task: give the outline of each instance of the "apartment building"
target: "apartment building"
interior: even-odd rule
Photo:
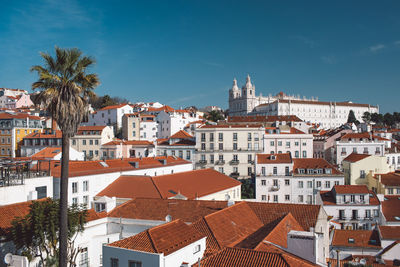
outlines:
[[[369,178],[369,188],[378,194],[389,195],[399,195],[400,198],[400,170],[397,170],[393,172],[381,173],[377,173]]]
[[[205,125],[197,129],[196,136],[195,169],[206,168],[213,168],[218,171],[236,178],[248,178],[254,174],[254,162],[256,154],[263,152],[263,135],[266,129],[258,125]]]
[[[375,155],[363,154],[352,153],[342,160],[342,168],[345,175],[345,180],[346,184],[354,185],[363,184],[367,185],[371,190],[371,186],[369,186],[369,182],[372,177],[377,173],[387,173],[393,170],[387,163],[386,158],[387,157]]]
[[[387,159],[387,163],[391,166],[392,166],[394,170],[399,170],[400,168],[400,143],[392,143],[390,148],[386,148],[385,155]]]
[[[0,114],[0,158],[20,156],[20,147],[21,147],[23,138],[28,135],[35,132],[41,131],[42,128],[41,119],[42,118],[23,113],[9,113],[5,112]]]
[[[167,139],[159,139],[157,146],[157,156],[175,156],[194,162],[195,149],[196,143],[194,137],[182,130],[173,135]]]
[[[189,110],[176,110],[172,108],[168,110],[162,110],[157,113],[156,121],[158,122],[158,138],[168,138],[175,133],[183,129],[191,122],[199,121],[201,119],[198,114]]]
[[[383,156],[385,152],[385,147],[389,144],[390,146],[390,140],[377,136],[373,135],[370,133],[365,132],[363,133],[349,133],[342,136],[339,140],[335,141],[335,164],[342,166],[342,160],[352,153],[363,154],[375,155],[379,156]]]
[[[369,190],[366,185],[335,185],[331,191],[321,191],[318,195],[316,204],[322,205],[328,215],[333,217],[334,220],[341,224],[342,229],[348,229],[352,230],[363,229],[368,230],[372,229],[372,226],[381,223],[380,212],[381,202],[373,191]]]
[[[151,157],[156,155],[156,152],[154,143],[149,141],[143,140],[129,140],[131,141],[121,140],[117,139],[109,142],[102,145],[100,149],[101,159],[120,159],[124,158],[147,157]]]
[[[256,189],[256,200],[264,202],[287,203],[312,204],[316,204],[316,196],[320,190],[330,190],[334,185],[344,185],[344,175],[333,166],[323,159],[303,158],[305,159],[293,159],[290,153],[282,154],[258,154],[256,160],[256,179],[255,183]]]
[[[266,128],[263,140],[263,149],[264,153],[268,154],[272,154],[291,153],[293,158],[312,158],[313,154],[313,134],[307,134],[293,127],[282,125],[278,127],[268,127]]]
[[[47,147],[62,147],[62,134],[60,130],[45,129],[40,132],[33,132],[23,138],[22,144],[20,150],[21,157],[29,157],[37,153]]]
[[[347,133],[353,132],[349,126],[345,124],[337,128],[327,130],[323,130],[316,134],[314,134],[313,144],[313,148],[314,158],[323,158],[332,164],[334,161],[334,145],[336,140]]]
[[[131,105],[125,103],[123,104],[108,106],[96,111],[88,116],[88,122],[81,124],[88,126],[97,126],[102,125],[113,126],[115,132],[122,127],[122,118],[124,114],[128,114],[133,113],[133,109]]]
[[[129,140],[146,140],[152,142],[156,140],[158,135],[157,130],[158,130],[158,126],[155,115],[140,113],[133,113],[131,114],[125,114],[122,119],[122,135],[124,139]]]
[[[101,146],[107,143],[112,141],[114,138],[114,132],[112,127],[103,125],[104,126],[80,126],[75,136],[71,138],[70,143],[71,141],[71,147],[75,149],[80,152],[83,152],[87,160],[99,160],[101,157]]]

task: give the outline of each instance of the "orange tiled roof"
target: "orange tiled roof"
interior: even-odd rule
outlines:
[[[69,177],[73,177],[80,176],[101,174],[105,173],[118,172],[130,170],[157,168],[165,166],[173,166],[183,164],[189,164],[190,162],[177,157],[167,156],[160,156],[158,157],[136,158],[113,159],[111,160],[99,161],[80,161],[70,162],[69,167]],[[52,169],[52,175],[57,178],[59,178],[61,173],[61,166]],[[132,165],[133,162],[138,162],[139,166],[137,168]],[[166,160],[166,165],[163,164],[162,160]],[[101,162],[105,162],[106,166],[101,163]]]
[[[379,235],[377,231],[373,230],[335,230],[332,241],[332,246],[339,247],[354,247],[375,248],[380,249],[381,245]]]
[[[378,175],[382,176],[381,177],[381,183],[386,186],[399,186],[400,184],[400,172],[389,172],[391,173],[381,174],[377,174],[373,176],[375,177],[373,178],[378,179]]]
[[[169,139],[182,139],[193,138],[193,136],[192,136],[188,133],[185,131],[181,130],[177,132],[171,136],[170,137]]]
[[[219,172],[212,169],[203,169],[201,170],[196,170],[152,177],[148,176],[122,176],[115,181],[98,194],[98,196],[104,196],[122,198],[130,198],[132,199],[137,197],[164,198],[164,199],[173,197],[180,193],[189,199],[193,199],[204,196],[237,186],[241,184],[240,182]]]
[[[154,145],[153,142],[152,142],[145,140],[122,140],[118,139],[118,140],[111,141],[102,145],[103,146],[110,146],[125,145],[142,146],[152,146]]]
[[[60,130],[56,130],[54,134],[54,131],[51,131],[51,135],[50,133],[42,132],[33,132],[24,137],[24,139],[41,139],[52,138],[56,138],[61,139],[62,137],[62,133]]]
[[[77,135],[78,134],[82,134],[83,131],[101,131],[108,126],[104,125],[102,126],[80,126],[78,129]]]
[[[169,215],[174,219],[181,219],[185,222],[194,222],[209,214],[210,214],[227,207],[227,201],[196,200],[165,199],[149,198],[136,198],[126,202],[112,210],[108,215],[108,217],[148,220],[164,221],[167,215]]]
[[[32,201],[25,201],[27,202],[22,202],[8,205],[0,206],[0,235],[1,235],[5,234],[12,225],[12,221],[17,217],[22,217],[26,216],[29,212]]]
[[[369,192],[368,187],[365,185],[335,185],[333,188],[337,194],[368,194]]]
[[[204,236],[197,231],[192,227],[187,225],[182,220],[178,219],[177,220],[151,228],[134,236],[109,244],[109,246],[148,252],[153,253],[162,253],[166,256],[189,245],[194,242],[204,237]]]
[[[324,159],[322,158],[297,158],[293,159],[294,164],[293,167],[293,171],[295,174],[299,174],[299,169],[332,169],[331,174],[334,175],[342,175],[344,174],[337,169],[331,164],[329,163]]]
[[[354,263],[354,259],[357,258],[359,259],[357,260],[363,259],[367,259],[370,257],[367,255],[360,255],[360,257],[356,257],[354,256],[350,257],[350,259],[341,260],[339,261],[340,267],[344,267],[353,266],[348,264]],[[381,264],[374,262],[368,261],[367,265],[364,266],[373,267],[390,267],[395,265],[389,265],[385,260],[385,264]],[[337,259],[334,259],[330,258],[326,261],[328,262],[332,265],[329,266],[337,266]]]
[[[337,205],[335,199],[335,198],[332,192],[333,190],[331,191],[320,191],[320,195],[324,205]],[[375,206],[376,205],[380,205],[380,202],[378,198],[374,192],[373,191],[369,191],[369,205]],[[361,205],[361,206],[365,206],[365,204],[357,204],[353,203],[350,205],[354,206]]]
[[[284,153],[282,154],[257,154],[257,164],[278,164],[276,163],[283,164],[287,164],[292,163],[291,153]]]
[[[352,163],[357,162],[371,156],[372,155],[367,154],[363,154],[351,153],[350,155],[343,159],[343,161],[351,162]]]
[[[203,125],[198,128],[250,128],[250,129],[254,128],[258,128],[262,127],[262,124],[222,124],[218,125]]]
[[[53,158],[60,153],[61,153],[61,147],[45,147],[45,148],[36,153],[37,154],[32,155],[32,159],[37,158]]]
[[[385,200],[381,202],[382,208],[382,212],[385,217],[387,221],[398,222],[400,222],[400,195],[386,195],[384,196]]]
[[[282,254],[260,251],[256,251],[249,249],[235,248],[231,248],[227,247],[215,254],[205,258],[201,261],[200,265],[204,267],[225,266],[235,267],[250,266],[259,266],[284,267],[290,266],[281,255]],[[199,267],[195,264],[191,266]]]
[[[116,109],[121,108],[127,105],[130,105],[126,103],[121,103],[123,104],[113,105],[107,106],[100,109],[101,110],[105,110]]]
[[[400,226],[383,226],[379,225],[378,227],[381,235],[382,237],[382,239],[396,240],[400,240]]]
[[[18,113],[12,114],[4,112],[2,113],[0,113],[0,119],[24,119],[29,118],[31,120],[39,120],[42,118],[35,116],[24,113]]]
[[[146,110],[149,112],[158,112],[162,111],[166,112],[166,113],[175,111],[176,110],[171,107],[167,105],[164,106],[159,108],[150,107]]]
[[[368,132],[365,132],[361,133],[347,133],[341,137],[340,136],[340,140],[351,139],[376,139],[382,141],[389,141],[388,139],[380,137],[380,136],[373,135]]]

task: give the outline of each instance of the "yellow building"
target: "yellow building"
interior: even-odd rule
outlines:
[[[345,175],[345,183],[349,185],[367,185],[371,189],[373,188],[369,184],[369,179],[373,177],[376,173],[387,173],[393,171],[391,167],[387,163],[386,157],[366,154],[360,154],[352,153],[344,159],[342,163],[343,171]]]
[[[391,172],[384,174],[376,174],[372,177],[370,177],[369,182],[369,184],[372,190],[379,194],[390,195],[400,195],[400,170],[396,170],[395,172]]]
[[[28,114],[22,113],[6,113],[0,113],[0,158],[14,157],[18,156],[19,147],[21,144],[24,137],[32,132],[41,131],[42,125],[40,117],[34,116]]]

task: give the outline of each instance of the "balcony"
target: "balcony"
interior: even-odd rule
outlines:
[[[230,177],[235,178],[237,178],[241,175],[237,172],[232,172],[230,175]]]
[[[279,185],[274,185],[270,187],[270,191],[278,191],[280,189]]]
[[[239,164],[239,160],[231,160],[230,163],[230,165],[238,165]]]
[[[254,164],[254,161],[252,160],[248,160],[249,165],[250,164]]]
[[[225,161],[223,160],[218,160],[217,162],[216,160],[216,165],[224,165],[225,163]]]
[[[196,163],[199,165],[203,165],[207,164],[207,160],[200,160]]]

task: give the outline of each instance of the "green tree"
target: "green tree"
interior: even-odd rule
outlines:
[[[377,124],[382,124],[383,122],[383,115],[378,113],[372,113],[371,116],[371,121]]]
[[[29,213],[24,217],[15,218],[12,222],[12,227],[9,233],[9,239],[12,240],[16,247],[22,254],[30,259],[39,257],[43,266],[56,266],[59,251],[58,247],[59,239],[59,227],[60,207],[59,200],[52,200],[51,198],[41,201],[33,201],[30,207]],[[80,248],[75,247],[74,242],[78,234],[84,230],[84,225],[86,222],[87,212],[85,208],[74,205],[67,209],[68,219],[68,248],[67,253],[69,266],[76,266],[75,262]]]
[[[44,105],[48,112],[57,123],[62,132],[61,184],[60,189],[60,218],[59,257],[60,267],[67,267],[68,224],[67,226],[68,199],[69,154],[70,139],[77,132],[77,128],[88,112],[88,99],[94,95],[93,89],[99,85],[99,80],[97,74],[87,74],[88,68],[94,64],[94,59],[87,56],[82,56],[82,52],[78,49],[64,49],[56,47],[55,50],[56,54],[55,58],[46,53],[40,53],[44,61],[44,66],[37,65],[32,67],[31,70],[37,72],[39,79],[32,84],[32,90],[39,89],[38,102]]]
[[[386,113],[383,117],[383,121],[385,125],[391,127],[395,124],[394,117],[391,113]]]
[[[369,122],[370,124],[371,118],[371,113],[369,112],[364,112],[362,118],[364,122],[368,124]]]
[[[101,104],[101,108],[103,108],[107,106],[111,106],[117,104],[109,95],[105,95],[102,97]]]
[[[218,120],[222,120],[224,119],[224,115],[221,111],[217,110],[213,110],[211,111],[206,115],[206,119],[212,121],[217,122]]]
[[[350,110],[348,117],[347,123],[352,123],[359,124],[359,122],[356,118],[353,110]]]

